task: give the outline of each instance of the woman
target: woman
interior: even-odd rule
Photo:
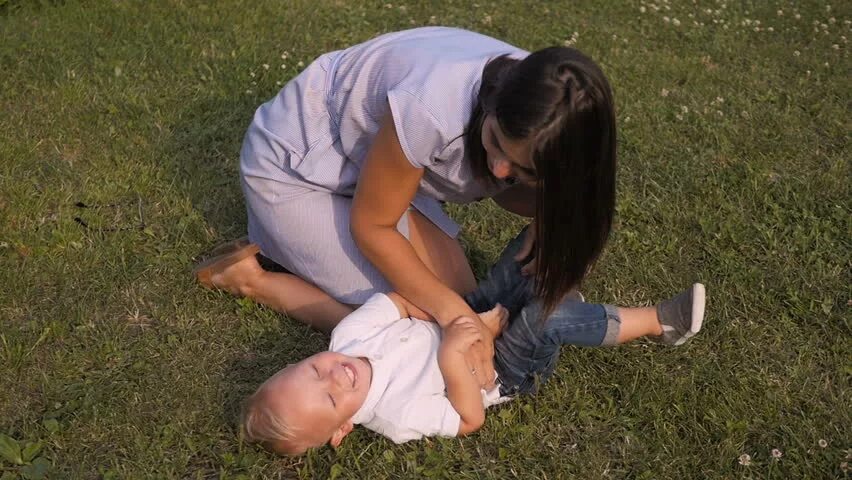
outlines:
[[[611,228],[615,201],[616,133],[611,89],[597,64],[573,48],[547,48],[531,54],[497,40],[465,30],[432,27],[387,34],[342,51],[322,55],[258,110],[246,135],[241,155],[241,177],[247,204],[250,243],[238,244],[197,268],[201,283],[249,297],[326,331],[375,292],[395,290],[443,326],[462,315],[478,318],[461,296],[475,289],[473,275],[456,238],[458,227],[441,210],[440,201],[465,203],[491,196],[504,209],[534,219],[518,258],[527,260],[525,272],[533,275],[545,318],[571,290],[577,287],[603,249]],[[660,323],[650,309],[639,309],[622,317],[621,335],[660,334]],[[482,386],[493,380],[488,341],[467,358]],[[256,245],[267,256],[291,273],[264,272],[255,259]]]

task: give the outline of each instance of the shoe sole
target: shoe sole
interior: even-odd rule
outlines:
[[[702,327],[705,310],[706,300],[706,293],[705,286],[700,283],[695,283],[692,288],[692,299],[691,322],[690,329],[679,339],[673,345],[680,345],[684,343],[700,331]]]
[[[213,275],[246,258],[255,255],[260,252],[260,247],[255,244],[246,244],[226,253],[210,257],[200,263],[194,268],[192,273],[194,278],[201,284],[207,288],[215,288],[211,280]]]
[[[209,254],[209,258],[217,257],[226,254],[230,253],[246,246],[252,243],[249,241],[247,236],[243,236],[243,237],[230,241],[217,245]]]

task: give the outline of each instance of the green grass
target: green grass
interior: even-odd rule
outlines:
[[[79,2],[2,0],[0,4],[0,283],[0,436],[0,478],[55,478],[672,478],[843,478],[850,458],[850,313],[852,309],[849,120],[849,4],[806,1],[700,2],[479,2],[440,1],[403,4],[361,1]],[[565,348],[556,377],[538,394],[492,410],[482,432],[465,439],[437,439],[398,446],[359,428],[338,451],[323,449],[297,459],[279,459],[238,441],[234,420],[241,399],[282,365],[324,348],[325,337],[265,308],[197,287],[188,275],[195,258],[216,243],[243,234],[246,225],[237,172],[239,145],[254,109],[317,55],[393,30],[434,23],[477,29],[528,49],[563,43],[576,31],[576,45],[601,62],[614,87],[618,105],[620,145],[617,223],[612,242],[583,290],[591,301],[646,305],[700,279],[710,294],[705,331],[690,344],[673,350],[643,343],[613,349]],[[522,223],[485,202],[450,210],[464,224],[464,244],[480,273]],[[15,454],[11,439],[27,450],[22,467],[3,458]],[[751,455],[751,466],[738,464],[742,454]],[[116,206],[79,209],[75,203]]]

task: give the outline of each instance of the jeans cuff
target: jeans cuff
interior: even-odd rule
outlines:
[[[617,340],[620,329],[621,320],[618,312],[618,308],[613,305],[605,304],[603,306],[605,310],[607,319],[607,325],[605,334],[601,346],[613,346],[618,344]]]

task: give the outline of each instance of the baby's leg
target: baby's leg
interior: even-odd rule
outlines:
[[[481,280],[476,289],[463,297],[475,312],[484,312],[490,310],[498,303],[502,304],[509,312],[510,316],[514,317],[533,297],[533,279],[521,274],[522,263],[513,260],[523,244],[526,228],[524,228],[517,237],[508,243],[498,260],[490,269],[485,279]]]
[[[547,334],[547,340],[555,344],[596,345],[593,340],[600,338],[598,345],[613,345],[625,343],[646,336],[659,343],[674,345],[680,345],[696,334],[702,327],[705,305],[705,290],[702,284],[696,283],[684,292],[653,307],[626,308],[609,305],[580,305],[569,301],[561,303],[548,318],[544,330]],[[606,316],[605,327],[602,315]]]
[[[495,340],[495,365],[504,385],[517,392],[531,391],[534,387],[531,379],[537,377],[542,380],[547,379],[554,369],[561,345],[566,344],[582,346],[605,346],[621,344],[644,336],[649,336],[656,342],[679,346],[699,331],[702,325],[705,303],[704,285],[696,284],[677,296],[661,303],[655,308],[620,308],[612,305],[590,304],[570,299],[562,302],[544,322],[542,318],[542,303],[536,299],[526,305],[512,318],[502,336]]]

